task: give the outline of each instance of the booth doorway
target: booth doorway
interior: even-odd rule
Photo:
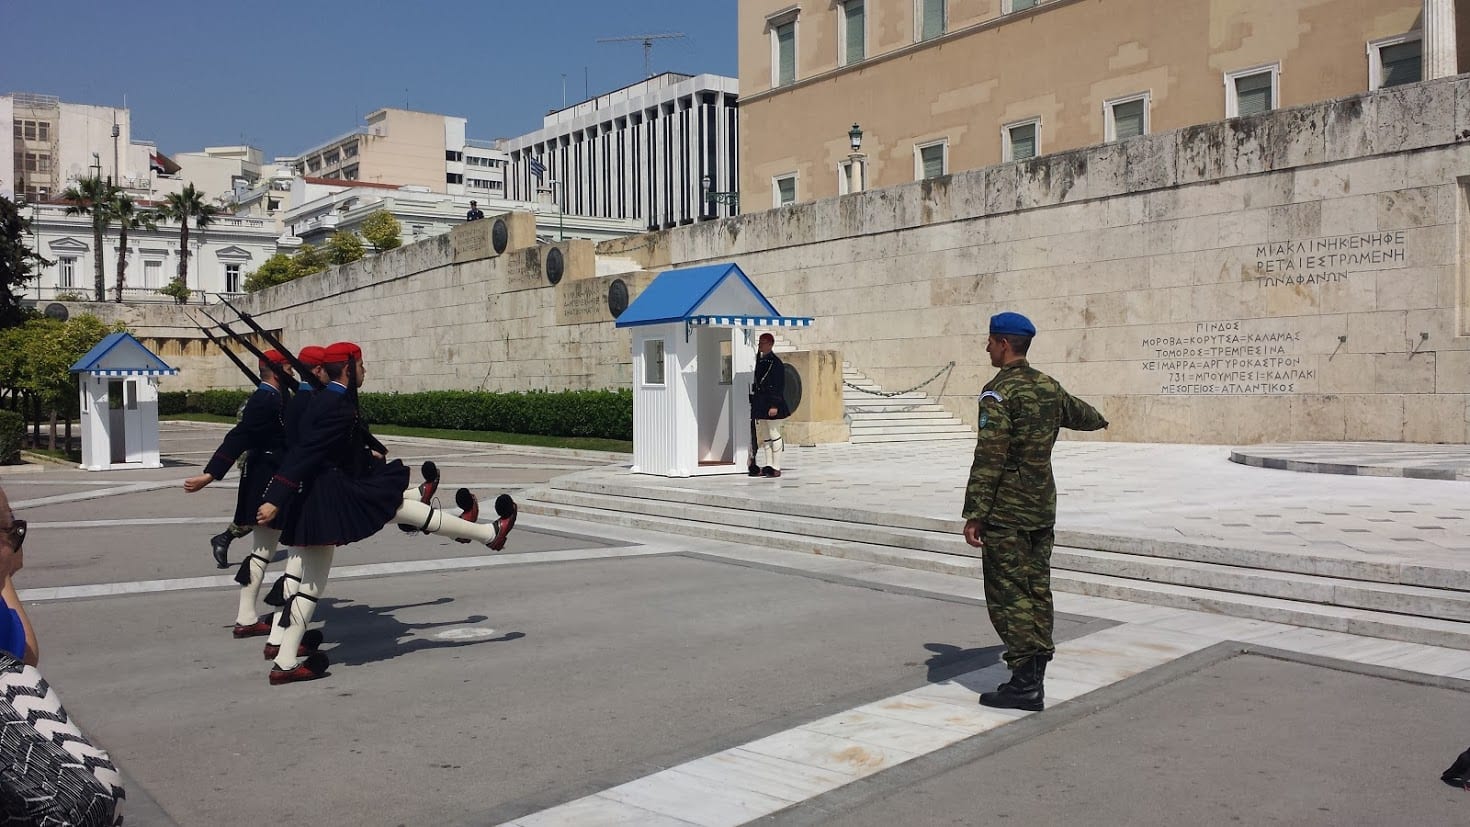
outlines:
[[[109,446],[109,458],[112,463],[141,463],[143,459],[143,428],[142,413],[139,405],[138,378],[108,381],[108,405],[107,426]]]
[[[699,463],[701,467],[735,465],[738,438],[743,431],[735,424],[748,420],[748,411],[741,412],[735,389],[734,374],[734,352],[736,336],[743,336],[743,331],[734,328],[698,327],[695,331],[697,349],[694,392],[699,432]]]

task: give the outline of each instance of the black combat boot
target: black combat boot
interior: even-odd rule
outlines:
[[[1037,656],[1029,659],[1014,669],[1010,680],[998,686],[995,691],[981,694],[979,702],[983,706],[1005,709],[1019,709],[1029,711],[1041,711],[1044,707],[1044,679],[1046,660],[1045,656]]]
[[[234,537],[228,530],[215,536],[210,539],[213,558],[218,568],[224,569],[229,567],[228,558],[228,549]]]

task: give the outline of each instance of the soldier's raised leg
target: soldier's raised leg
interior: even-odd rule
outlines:
[[[270,628],[269,622],[261,619],[258,613],[257,602],[267,566],[275,552],[281,534],[280,530],[257,524],[252,533],[253,540],[251,552],[240,565],[234,580],[240,584],[239,603],[233,634],[236,638],[256,637],[269,634]]]

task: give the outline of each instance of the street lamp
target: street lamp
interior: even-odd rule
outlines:
[[[713,179],[708,173],[701,177],[703,200],[707,205],[718,204],[730,204],[734,210],[738,212],[739,198],[739,191],[712,191]]]
[[[854,123],[848,133],[849,140],[852,151],[849,157],[849,193],[862,192],[864,185],[864,162],[866,156],[860,152],[863,137],[863,133],[858,123]]]

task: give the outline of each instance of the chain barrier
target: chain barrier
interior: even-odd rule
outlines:
[[[889,398],[899,396],[916,391],[935,381],[946,372],[954,368],[956,361],[950,361],[930,378],[907,390],[892,392],[874,391],[860,387],[844,380],[843,385],[848,388],[870,395]]]

